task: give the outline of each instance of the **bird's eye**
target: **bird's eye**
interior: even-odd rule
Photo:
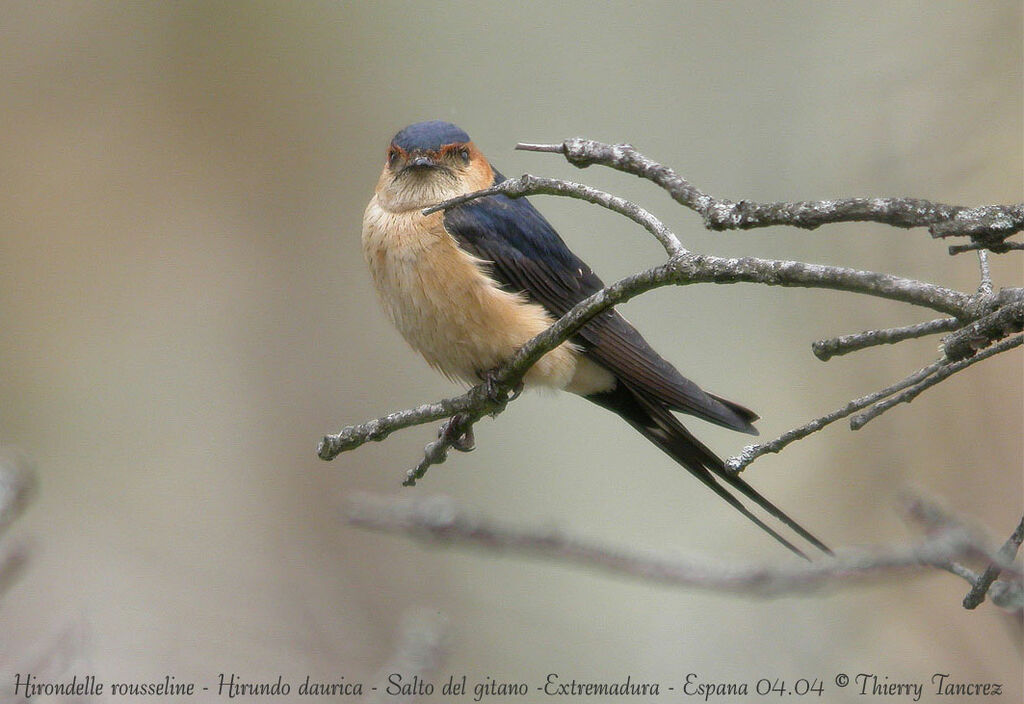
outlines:
[[[468,164],[470,159],[470,154],[468,150],[464,148],[460,150],[459,155],[463,162]]]
[[[394,166],[398,162],[399,158],[399,153],[396,149],[392,149],[388,151],[388,162],[389,166]]]

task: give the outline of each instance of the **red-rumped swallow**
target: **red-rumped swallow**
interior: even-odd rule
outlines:
[[[501,194],[474,200],[442,212],[422,215],[425,207],[505,181],[461,128],[446,122],[430,121],[413,124],[397,133],[387,149],[386,162],[364,216],[362,238],[364,254],[383,307],[406,340],[428,363],[450,377],[474,385],[575,305],[604,286],[601,280],[568,248],[559,235],[526,198],[510,199]],[[654,351],[636,329],[615,311],[608,311],[592,319],[572,339],[546,354],[525,374],[524,385],[565,389],[616,413],[741,513],[793,552],[805,554],[751,512],[724,485],[739,492],[827,554],[828,548],[734,473],[727,471],[721,459],[692,435],[672,413],[683,412],[727,428],[756,435],[754,411],[704,391]]]

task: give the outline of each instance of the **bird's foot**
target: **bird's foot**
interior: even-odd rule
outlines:
[[[507,403],[519,397],[525,387],[521,380],[511,389],[511,393],[505,392],[497,380],[497,368],[483,372],[479,372],[478,375],[482,380],[485,394],[491,401],[497,404]]]
[[[472,424],[463,430],[466,420],[465,416],[461,414],[457,414],[442,425],[438,432],[438,437],[443,439],[449,446],[458,451],[463,452],[472,452],[475,448],[475,437]]]

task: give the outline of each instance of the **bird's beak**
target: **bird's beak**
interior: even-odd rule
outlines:
[[[438,162],[431,156],[422,154],[415,156],[409,160],[403,169],[403,171],[408,170],[419,171],[438,168],[439,166]]]

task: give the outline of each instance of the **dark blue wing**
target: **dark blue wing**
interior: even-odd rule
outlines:
[[[508,290],[524,293],[529,299],[542,305],[556,317],[561,317],[577,303],[604,287],[603,283],[582,260],[572,253],[551,225],[525,198],[511,199],[499,195],[470,201],[447,211],[444,216],[445,227],[463,249],[481,259],[491,262],[493,278]],[[623,382],[672,408],[730,428],[757,434],[751,423],[757,416],[746,408],[707,393],[685,377],[653,350],[636,329],[616,312],[607,310],[584,326],[574,340],[590,358],[611,371]],[[505,180],[499,173],[496,182]]]

